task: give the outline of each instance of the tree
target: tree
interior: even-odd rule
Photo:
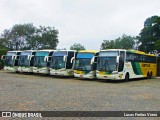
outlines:
[[[22,50],[26,45],[26,40],[30,35],[34,33],[34,28],[32,24],[18,24],[14,25],[11,29],[7,30],[4,30],[3,35],[2,33],[1,41],[3,41],[3,45],[4,45],[10,49],[11,50]]]
[[[6,46],[4,44],[6,41],[6,39],[0,38],[0,48],[2,49],[6,49]]]
[[[1,33],[0,42],[0,43],[3,49],[4,47],[10,49],[8,50],[12,50],[13,46],[13,44],[11,40],[10,39],[10,31],[9,30],[4,30],[2,35]]]
[[[85,47],[79,43],[74,43],[70,48],[70,50],[77,50],[77,51],[81,50],[85,50]]]
[[[10,49],[11,50],[16,50],[33,49],[56,49],[57,45],[59,41],[58,40],[58,30],[55,30],[54,27],[47,27],[41,26],[38,28],[34,26],[32,25],[34,24],[17,24],[12,27],[12,28],[8,30],[4,30],[4,31],[1,36],[0,41],[1,45],[2,45]]]
[[[58,40],[58,30],[54,30],[56,29],[53,27],[48,27],[40,26],[40,28],[35,29],[35,31],[34,35],[29,38],[28,37],[27,45],[28,43],[28,48],[29,46],[31,50],[31,48],[34,49],[56,49],[57,46],[59,41]]]
[[[0,58],[1,58],[2,55],[6,55],[7,51],[7,49],[0,49]],[[4,67],[4,61],[0,59],[0,70],[1,69]]]
[[[103,40],[102,44],[101,45],[101,49],[130,49],[134,47],[135,43],[134,39],[136,38],[129,36],[128,36],[124,34],[124,35],[121,36],[123,37],[120,37],[114,40]]]
[[[144,23],[144,27],[141,31],[139,35],[140,36],[137,36],[138,41],[140,44],[139,48],[141,51],[150,52],[156,49],[159,51],[160,51],[160,42],[159,44],[160,36],[160,17],[158,16],[153,16],[148,18],[147,18]]]

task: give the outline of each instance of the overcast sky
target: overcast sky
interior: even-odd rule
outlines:
[[[146,18],[156,15],[160,16],[160,0],[0,0],[0,33],[2,33],[4,29],[8,29],[12,28],[12,26],[16,24],[33,23],[33,25],[39,27],[39,25],[46,26],[55,27],[59,32],[59,43],[57,48],[65,48],[69,49],[71,45],[75,43],[79,43],[85,46],[86,49],[100,49],[100,46],[103,40],[109,40],[118,38],[124,34],[134,36],[138,35],[142,28],[143,28],[143,24]]]

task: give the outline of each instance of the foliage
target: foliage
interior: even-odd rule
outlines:
[[[59,48],[56,50],[68,50],[65,48]]]
[[[54,29],[54,26],[53,28],[49,27],[40,26],[40,28],[35,30],[35,34],[28,39],[28,44],[27,42],[29,49],[56,49],[57,46],[59,41],[58,40],[58,31]]]
[[[147,18],[144,23],[144,27],[141,31],[139,35],[140,36],[137,36],[138,41],[141,45],[139,47],[140,50],[143,51],[148,52],[152,51],[156,49],[159,51],[160,51],[160,41],[159,43],[160,39],[160,17],[158,16],[153,16],[148,18]]]
[[[7,51],[7,49],[0,49],[0,58],[1,58],[2,55],[6,55]],[[1,69],[4,67],[4,63],[3,60],[0,59],[0,70]]]
[[[85,47],[79,43],[74,43],[70,48],[70,50],[77,50],[77,51],[81,50],[85,50]]]
[[[16,50],[33,49],[48,49],[48,48],[52,49],[56,49],[57,45],[59,41],[58,40],[58,30],[55,30],[54,27],[47,27],[41,26],[38,28],[34,26],[32,25],[34,24],[17,24],[12,27],[12,28],[8,30],[4,30],[0,38],[0,42],[2,46],[6,46],[5,47],[10,49],[11,50]]]
[[[6,48],[4,44],[3,43],[7,40],[3,39],[0,39],[0,49],[5,49]]]
[[[124,35],[121,36],[123,37],[120,37],[114,40],[103,40],[102,44],[101,45],[101,49],[130,49],[134,47],[135,43],[134,39],[136,38],[129,36],[128,36],[124,34]]]

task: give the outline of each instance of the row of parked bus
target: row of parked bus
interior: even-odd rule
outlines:
[[[143,52],[135,50],[113,49],[109,49],[105,50],[83,50],[78,52],[74,50],[35,50],[13,51],[8,51],[7,54],[2,56],[1,59],[4,60],[4,65],[5,63],[4,70],[5,70],[17,72],[26,72],[46,74],[54,75],[59,76],[71,76],[83,78],[96,79],[94,78],[100,79],[123,80],[124,80],[128,81],[129,79],[136,78],[141,78],[145,77],[149,78],[153,77],[157,75],[157,58],[158,57],[153,54],[147,54]]]

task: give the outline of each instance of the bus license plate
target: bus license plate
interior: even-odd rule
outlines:
[[[80,75],[80,77],[83,77],[83,75]]]

